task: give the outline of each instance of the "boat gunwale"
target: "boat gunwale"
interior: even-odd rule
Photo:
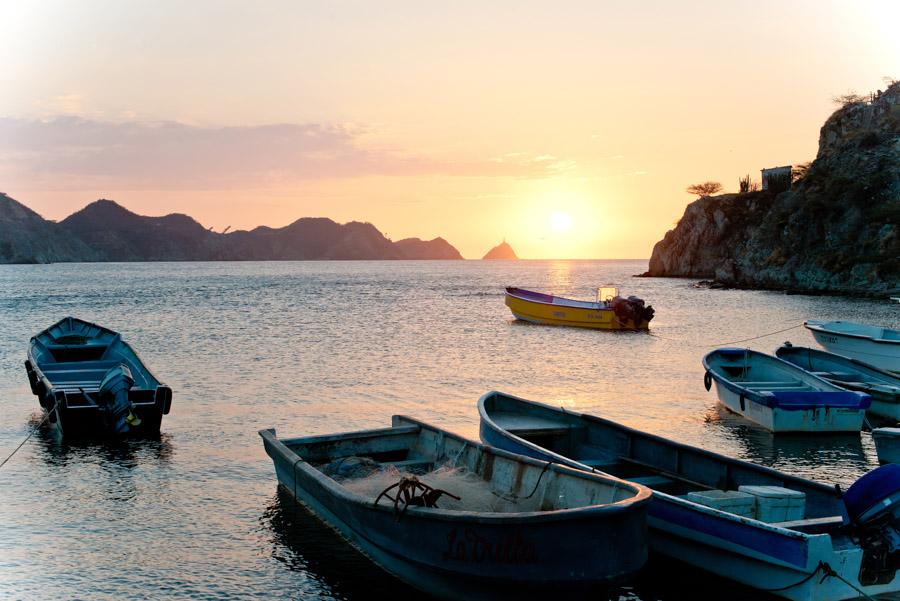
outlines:
[[[384,428],[342,433],[329,436],[309,437],[330,440],[351,440],[363,435],[378,436],[373,432],[381,432],[381,436],[391,433],[402,435],[420,431],[424,427],[435,432],[443,432],[445,437],[452,438],[474,448],[514,461],[524,463],[538,469],[557,472],[580,479],[592,480],[611,487],[618,486],[635,492],[632,496],[615,502],[546,511],[514,512],[489,512],[452,510],[436,508],[408,507],[406,514],[439,521],[493,524],[522,524],[536,525],[552,522],[586,518],[608,518],[637,509],[651,500],[652,491],[647,487],[603,473],[587,473],[569,466],[526,457],[456,435],[406,416],[393,416],[413,423],[412,430],[402,427]],[[257,431],[266,443],[270,443],[295,470],[301,469],[328,493],[354,506],[377,511],[394,513],[394,506],[387,504],[374,505],[372,498],[353,492],[306,461],[279,439],[273,427]],[[304,437],[286,439],[297,445],[308,440]],[[391,432],[402,428],[401,433]]]
[[[492,396],[506,397],[540,409],[556,412],[589,422],[594,422],[621,431],[630,436],[644,437],[667,446],[703,455],[712,460],[748,468],[759,473],[781,480],[786,488],[791,483],[801,484],[807,488],[818,489],[822,494],[835,495],[835,489],[825,484],[784,473],[769,467],[758,465],[639,430],[590,414],[572,411],[562,407],[556,407],[498,391],[490,391],[482,396],[478,402],[479,417],[498,433],[518,443],[547,455],[558,457],[569,466],[579,465],[578,469],[598,473],[606,473],[539,446],[500,427],[488,414],[485,403]],[[653,497],[659,496],[666,501],[686,506],[701,513],[707,513],[767,530],[789,537],[811,540],[831,535],[826,533],[811,534],[778,526],[705,506],[675,495],[653,490]]]
[[[586,311],[614,311],[609,307],[601,307],[598,302],[573,299],[552,295],[545,295],[542,293],[535,293],[555,299],[580,303],[592,303],[597,307],[583,307],[574,305],[558,304],[539,300],[520,295],[509,291],[514,290],[520,290],[526,292],[534,292],[528,290],[515,287],[508,287],[504,290],[506,295],[525,302],[554,307],[563,307],[571,309],[580,309]]]
[[[870,364],[858,359],[821,349],[802,346],[795,346],[782,346],[775,350],[775,357],[793,364],[790,360],[780,357],[778,353],[793,354],[794,350],[822,356],[821,359],[829,359],[836,358],[838,363],[845,361],[859,368],[861,373],[870,372],[895,380],[900,380],[900,378],[897,374]],[[801,369],[806,369],[801,366],[797,365]],[[833,379],[840,381],[837,377]]]
[[[831,323],[857,323],[855,322],[843,322],[840,320],[824,321],[816,320],[809,321],[803,323],[804,327],[812,331],[835,336],[851,338],[869,341],[878,344],[900,345],[900,339],[896,340],[881,338],[859,334],[850,333],[827,329],[824,326]],[[892,329],[881,327],[882,333],[887,329]],[[867,326],[877,328],[878,326]]]

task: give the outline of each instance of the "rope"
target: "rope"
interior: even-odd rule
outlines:
[[[787,586],[776,588],[766,588],[754,587],[766,592],[778,592],[787,590],[804,584],[813,578],[821,571],[823,574],[820,584],[826,579],[830,577],[835,577],[857,592],[859,596],[871,601],[875,601],[875,599],[847,580],[838,573],[826,562],[820,561],[818,565],[814,571],[801,580],[793,584]]]
[[[32,430],[28,435],[14,450],[10,455],[6,457],[0,465],[0,470],[34,434],[47,420],[50,416],[50,412],[48,411],[39,424],[35,427]]]
[[[710,348],[726,346],[747,342],[783,333],[803,326],[803,322],[790,327],[745,339],[713,344],[685,345],[684,346],[695,348]],[[650,335],[667,341],[676,342],[683,344],[682,340],[672,338],[664,337],[650,331]]]

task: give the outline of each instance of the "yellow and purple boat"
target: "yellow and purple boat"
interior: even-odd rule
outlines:
[[[626,298],[620,297],[616,288],[607,287],[598,289],[597,301],[574,300],[513,287],[506,287],[505,303],[517,319],[538,324],[568,326],[612,330],[647,330],[654,315],[654,309],[639,298],[632,296]]]

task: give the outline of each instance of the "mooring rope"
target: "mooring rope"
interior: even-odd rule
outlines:
[[[819,583],[830,577],[834,577],[840,580],[857,592],[859,596],[871,601],[875,601],[875,599],[836,572],[827,562],[820,561],[818,565],[814,571],[801,580],[793,584],[777,588],[763,588],[755,587],[766,592],[778,592],[787,590],[804,584],[816,576],[820,572],[824,573]]]
[[[35,426],[25,439],[16,447],[10,455],[6,457],[0,465],[1,470],[6,464],[18,451],[38,430],[42,425],[46,422],[50,415],[50,411],[48,411],[39,424]]]
[[[692,344],[683,345],[692,348],[710,348],[726,346],[747,342],[783,333],[803,326],[805,324],[801,323],[790,327],[752,337],[744,339],[712,344]],[[662,336],[650,331],[650,335],[661,339],[682,344],[684,344],[682,340]]]

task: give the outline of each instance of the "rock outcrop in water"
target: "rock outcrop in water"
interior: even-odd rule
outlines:
[[[187,215],[177,214],[155,217],[137,215],[111,200],[98,200],[58,223],[47,220],[5,194],[0,194],[0,263],[37,263],[91,261],[183,261],[208,260],[443,259],[463,259],[458,251],[441,237],[427,242],[414,238],[393,242],[370,223],[352,222],[341,225],[327,218],[302,218],[283,228],[258,227],[250,231],[219,233],[209,230]]]
[[[517,255],[509,244],[504,240],[498,245],[490,250],[484,255],[483,260],[509,260],[518,259]]]
[[[704,197],[688,205],[677,226],[654,246],[647,276],[713,278],[721,284],[742,287],[879,295],[900,290],[900,83],[895,83],[873,101],[852,103],[836,111],[821,128],[818,153],[804,177],[780,195],[765,191]]]

